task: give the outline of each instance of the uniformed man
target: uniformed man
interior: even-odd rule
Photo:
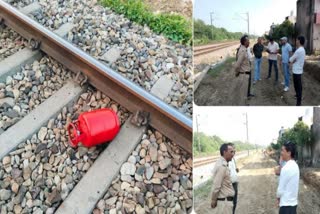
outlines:
[[[234,157],[235,153],[236,153],[236,149],[234,144],[232,143],[227,144],[231,146],[232,146],[234,150],[232,161],[228,162],[228,166],[230,171],[230,175],[233,188],[234,188],[235,192],[233,203],[233,214],[235,214],[236,206],[237,206],[238,190],[238,177],[237,172],[238,174],[239,170],[237,167],[236,161]]]
[[[248,81],[247,94],[246,92],[247,96],[248,99],[255,96],[251,93],[251,68],[250,59],[248,55],[248,48],[250,43],[247,35],[243,35],[245,36],[241,37],[240,42],[241,44],[237,53],[237,60],[234,66],[234,70],[236,75],[239,79],[240,80],[239,84],[243,86],[245,85],[245,81]],[[240,93],[242,93],[243,87],[241,87],[240,85]]]
[[[220,152],[221,156],[217,161],[214,168],[213,173],[213,184],[211,202],[211,207],[214,208],[215,213],[220,214],[233,214],[233,201],[235,193],[231,180],[230,173],[228,166],[228,162],[232,159],[234,152],[233,147],[228,144],[222,144],[220,148]]]

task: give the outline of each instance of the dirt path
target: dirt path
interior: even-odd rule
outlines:
[[[194,95],[195,103],[200,106],[231,105],[272,106],[292,106],[296,104],[295,95],[292,79],[291,77],[290,91],[284,93],[281,83],[283,80],[282,69],[279,69],[279,83],[275,85],[274,80],[275,76],[273,71],[271,79],[266,79],[268,72],[268,62],[265,56],[262,63],[261,74],[261,81],[256,82],[258,83],[252,86],[252,91],[256,96],[249,100],[243,97],[239,98],[239,90],[236,85],[237,80],[232,71],[232,65],[226,66],[224,70],[215,75],[208,74],[201,83]],[[313,71],[308,70],[309,67],[307,66],[303,75],[303,96],[302,105],[309,106],[315,106],[320,104],[320,82],[313,77],[315,76],[309,73],[315,72],[313,67]]]
[[[264,156],[260,153],[245,160],[244,165],[240,170],[239,177],[239,189],[238,204],[236,212],[238,214],[278,214],[278,209],[276,206],[276,190],[278,182],[278,177],[274,175],[274,167],[276,166],[276,162],[272,159],[263,157]],[[313,188],[304,184],[305,183],[300,179],[298,214],[320,214],[320,194]],[[195,194],[195,210],[197,214],[212,213],[212,209],[210,208],[210,202],[207,197],[201,200],[197,199]]]

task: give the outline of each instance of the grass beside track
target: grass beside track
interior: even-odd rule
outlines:
[[[108,7],[114,11],[119,14],[123,14],[128,19],[137,23],[141,25],[145,25],[149,26],[151,30],[158,34],[162,34],[172,41],[178,42],[182,44],[191,45],[192,43],[192,23],[184,17],[180,15],[163,13],[161,14],[154,14],[147,6],[142,0],[100,0],[102,5]]]
[[[213,77],[217,77],[218,75],[221,71],[227,69],[225,68],[230,68],[232,67],[232,63],[236,61],[235,57],[228,57],[225,61],[218,65],[214,68],[209,70],[208,73],[209,74]]]

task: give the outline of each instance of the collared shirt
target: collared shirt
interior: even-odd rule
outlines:
[[[264,49],[264,46],[262,44],[256,43],[253,47],[253,51],[256,58],[260,59],[262,57],[262,53]]]
[[[277,53],[279,49],[279,47],[278,43],[274,42],[273,43],[272,45],[270,42],[269,42],[267,47],[270,52],[274,53],[276,54],[273,54],[269,53],[268,59],[273,60],[277,60]]]
[[[286,161],[282,160],[281,159],[280,163],[279,163],[281,168],[285,166],[284,165],[286,164]]]
[[[250,47],[247,48],[248,58],[250,62],[253,62],[254,58],[254,55],[253,55]],[[251,65],[251,64],[250,63],[250,65]]]
[[[236,165],[235,159],[234,158],[228,163],[230,172],[231,182],[234,183],[238,182],[238,180],[236,168],[237,168]]]
[[[295,206],[299,203],[298,202],[299,180],[300,176],[299,168],[297,164],[294,160],[289,160],[283,167],[281,170],[279,183],[277,191],[277,198],[280,198],[280,207],[285,206]]]
[[[281,48],[282,54],[282,63],[289,63],[290,52],[292,52],[292,48],[290,44],[286,42],[284,45],[283,44]]]
[[[212,202],[216,202],[218,198],[234,197],[235,193],[232,184],[229,170],[227,161],[222,157],[221,157],[216,161],[215,166],[213,172],[213,179],[212,198]]]
[[[234,68],[235,72],[246,73],[244,72],[248,72],[252,69],[251,68],[249,60],[248,51],[246,47],[242,45],[241,45],[238,52],[238,58],[236,63],[235,64]]]
[[[306,53],[305,54],[305,49],[303,47],[299,47],[294,53],[292,57],[288,60],[291,62],[294,62],[292,61],[297,60],[293,63],[292,72],[295,74],[301,74],[303,73],[303,69]]]

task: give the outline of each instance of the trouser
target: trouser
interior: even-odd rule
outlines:
[[[268,62],[269,60],[269,69],[268,78],[269,78],[271,77],[272,65],[274,65],[275,73],[275,79],[276,77],[275,81],[278,81],[278,71],[277,60],[270,60],[269,58]]]
[[[286,87],[289,87],[290,81],[290,77],[289,64],[287,63],[282,63],[283,71],[284,78],[284,82]]]
[[[247,93],[247,97],[249,97],[251,93],[251,80],[252,78],[251,71],[247,72],[246,71],[246,75],[250,76],[248,78],[248,84]]]
[[[233,214],[235,214],[235,212],[237,204],[238,189],[238,182],[234,182],[236,183],[232,183],[235,193],[233,201]]]
[[[243,73],[239,73],[241,74],[237,77],[236,78],[235,85],[232,93],[236,95],[234,100],[233,101],[232,105],[242,106],[246,104],[245,99],[246,101],[245,97],[247,96],[247,89],[248,85],[247,81],[249,81],[248,79],[249,75]]]
[[[254,77],[254,81],[258,81],[260,79],[261,67],[262,58],[255,58],[255,70]]]
[[[232,214],[233,206],[233,202],[231,201],[217,201],[217,206],[213,209],[213,213],[216,214]]]
[[[302,74],[293,74],[294,88],[295,88],[296,96],[296,104],[297,106],[301,106],[302,94]]]
[[[280,206],[279,213],[280,214],[296,214],[297,212],[297,206],[282,206],[281,208]]]

